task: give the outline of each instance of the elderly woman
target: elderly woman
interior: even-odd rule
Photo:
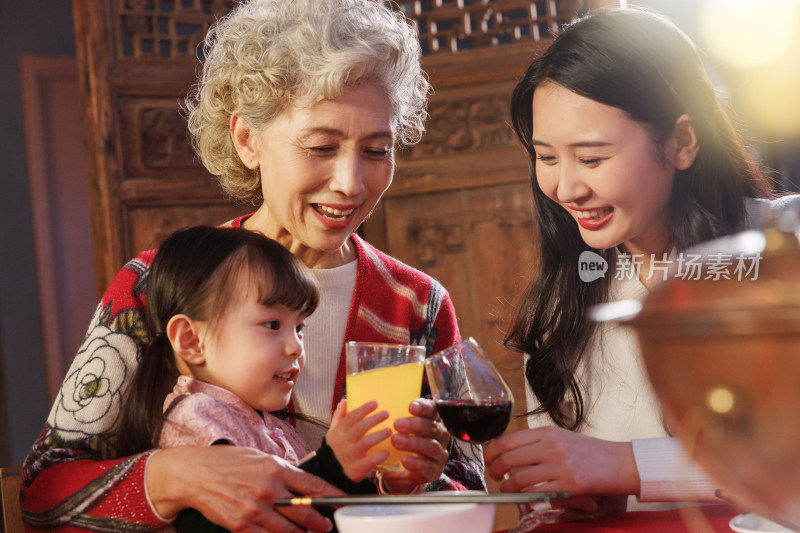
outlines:
[[[435,280],[383,254],[354,234],[392,182],[395,146],[416,142],[422,136],[428,85],[420,67],[420,49],[414,30],[400,15],[372,0],[254,0],[242,3],[211,29],[206,40],[204,69],[196,91],[189,101],[189,128],[201,159],[229,196],[259,205],[255,212],[227,223],[262,233],[280,242],[314,271],[321,288],[321,302],[306,328],[307,365],[292,402],[296,413],[326,422],[345,391],[343,343],[352,340],[426,345],[429,354],[461,340],[448,293]],[[215,523],[236,531],[300,531],[296,524],[314,530],[329,530],[330,522],[311,509],[273,509],[270,500],[291,494],[335,494],[336,489],[278,459],[251,449],[222,446],[202,448],[180,447],[119,458],[115,452],[114,428],[130,377],[150,337],[146,324],[143,290],[154,251],[144,252],[122,269],[104,295],[40,437],[25,464],[23,506],[30,527],[140,531],[162,528],[182,509],[195,508]],[[404,460],[404,470],[384,475],[394,490],[484,489],[481,459],[459,448],[436,418],[432,401],[418,400],[410,405],[410,417],[397,421],[393,445],[414,453]],[[297,426],[312,446],[317,445],[324,430],[301,422]]]

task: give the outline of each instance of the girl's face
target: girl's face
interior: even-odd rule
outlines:
[[[280,242],[309,266],[336,266],[355,258],[346,256],[345,247],[348,239],[372,211],[391,182],[394,169],[394,137],[392,129],[393,107],[384,90],[374,83],[347,88],[339,97],[309,106],[302,99],[287,108],[253,136],[247,150],[238,150],[243,162],[252,168],[260,168],[264,203],[246,225]],[[234,126],[234,142],[238,131]]]
[[[586,244],[596,249],[607,249],[623,243],[630,254],[660,254],[670,242],[669,204],[676,168],[665,158],[658,158],[659,149],[646,126],[629,118],[622,110],[602,104],[579,95],[549,80],[537,87],[533,96],[532,142],[536,152],[535,168],[539,188],[572,215]]]
[[[206,322],[201,337],[205,363],[197,369],[195,374],[199,379],[224,388],[236,394],[250,406],[263,411],[279,410],[287,406],[298,376],[304,366],[303,330],[305,315],[282,306],[266,306],[257,301],[256,291],[248,288],[241,278],[248,279],[246,274],[239,274],[237,295],[224,314],[210,331]]]

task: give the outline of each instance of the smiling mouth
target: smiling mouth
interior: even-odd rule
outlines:
[[[605,207],[607,208],[581,211],[573,211],[578,219],[594,219],[603,217],[607,215],[613,211],[613,207]]]
[[[274,376],[274,379],[282,381],[293,381],[294,377],[296,373],[294,372],[285,372],[287,373],[278,374]]]
[[[313,204],[315,209],[324,217],[332,221],[341,222],[346,220],[355,210],[354,208],[342,210],[334,208],[319,204]]]

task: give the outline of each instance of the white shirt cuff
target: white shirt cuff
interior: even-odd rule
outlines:
[[[634,455],[641,482],[640,494],[638,498],[640,502],[690,501],[709,502],[720,502],[715,493],[718,486],[699,466],[688,457],[679,441],[674,438],[651,438],[649,439],[637,439],[632,441]]]

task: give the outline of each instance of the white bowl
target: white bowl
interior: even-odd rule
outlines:
[[[732,530],[739,533],[772,532],[779,533],[783,532],[788,533],[792,533],[793,530],[787,528],[758,515],[753,513],[739,514],[731,520],[729,524]]]
[[[334,518],[339,533],[439,533],[451,531],[462,533],[492,533],[496,504],[457,503],[456,504],[402,504],[380,505],[356,505],[343,507],[335,511]]]

